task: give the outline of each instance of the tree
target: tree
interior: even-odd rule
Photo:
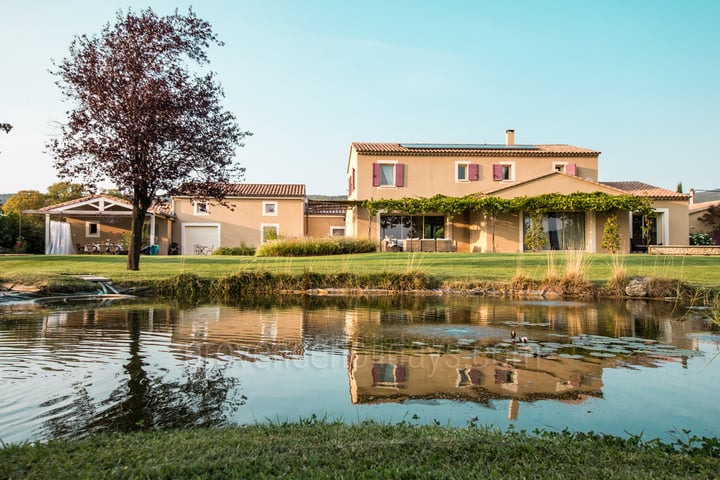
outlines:
[[[65,202],[83,197],[88,194],[84,185],[70,182],[56,182],[48,187],[45,199],[45,205],[47,206]]]
[[[720,244],[720,205],[711,205],[702,216],[699,217],[698,220],[709,227],[713,240],[715,244]]]
[[[81,177],[93,190],[99,181],[108,180],[133,199],[132,233],[127,264],[128,270],[138,270],[144,220],[149,207],[159,194],[173,192],[183,184],[193,185],[195,195],[223,199],[222,185],[242,178],[245,169],[234,163],[234,157],[242,139],[251,133],[240,131],[233,114],[222,109],[220,103],[223,93],[212,72],[195,73],[209,63],[206,51],[211,44],[221,45],[208,22],[197,18],[190,8],[187,14],[159,17],[149,8],[136,15],[132,10],[117,13],[115,26],[107,24],[99,36],[77,36],[71,44],[69,56],[58,65],[53,73],[64,97],[74,104],[59,135],[48,144],[56,156],[55,166],[63,178]],[[191,73],[187,64],[189,60],[196,66]]]
[[[0,247],[19,253],[44,253],[44,221],[37,216],[21,214],[23,210],[35,210],[45,205],[45,195],[35,190],[23,190],[8,198],[2,208],[5,216],[0,224]]]
[[[603,233],[601,243],[601,247],[607,249],[613,254],[620,250],[621,239],[619,231],[617,215],[611,214],[604,223]]]
[[[23,210],[29,210],[41,208],[45,205],[45,195],[35,190],[22,190],[7,199],[7,200],[2,207],[3,212],[8,213],[19,213]]]
[[[13,128],[12,125],[11,125],[7,123],[0,123],[0,130],[4,130],[5,132],[9,134],[10,130]]]

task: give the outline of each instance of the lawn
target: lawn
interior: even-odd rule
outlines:
[[[588,434],[546,434],[539,436],[517,432],[503,433],[483,427],[464,428],[366,423],[355,425],[329,423],[300,422],[291,424],[153,432],[93,436],[75,441],[51,441],[46,444],[16,445],[0,448],[0,478],[46,479],[83,478],[196,478],[201,479],[296,478],[394,478],[473,479],[479,478],[596,479],[657,478],[716,478],[720,468],[717,439],[706,439],[691,446],[687,443],[677,446]]]
[[[575,266],[579,261],[588,279],[597,285],[605,284],[613,273],[614,256],[607,254],[570,254],[554,253],[379,253],[312,257],[195,256],[142,256],[139,271],[127,271],[125,257],[109,255],[0,256],[0,281],[35,284],[62,275],[89,274],[107,276],[118,284],[151,282],[189,271],[202,278],[214,279],[244,271],[266,271],[277,274],[297,274],[309,271],[316,273],[333,273],[344,272],[362,275],[380,271],[403,272],[410,270],[420,271],[447,283],[457,281],[479,281],[500,282],[509,281],[518,273],[540,280],[546,277],[549,271],[554,270],[563,275],[566,261]],[[680,280],[693,286],[720,287],[720,257],[688,256],[666,256],[634,254],[616,257],[630,276],[650,276]]]

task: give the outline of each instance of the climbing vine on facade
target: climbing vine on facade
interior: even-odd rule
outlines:
[[[371,216],[381,211],[390,212],[401,212],[409,214],[436,213],[452,216],[467,212],[483,212],[492,214],[515,213],[525,212],[535,216],[545,212],[580,211],[605,212],[616,210],[630,211],[638,215],[653,216],[654,212],[651,199],[643,196],[621,195],[612,195],[601,192],[582,193],[577,192],[566,195],[551,193],[530,197],[526,196],[506,199],[491,196],[471,195],[460,197],[450,197],[438,195],[429,198],[419,197],[410,197],[399,199],[373,199],[356,202],[359,206],[366,208]]]

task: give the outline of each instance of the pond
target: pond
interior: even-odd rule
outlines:
[[[490,299],[474,297],[385,297],[353,298],[327,297],[257,299],[238,305],[205,305],[182,309],[168,303],[143,300],[65,304],[50,307],[6,306],[0,313],[0,441],[7,443],[81,437],[88,433],[311,420],[315,419],[355,423],[370,419],[390,423],[436,423],[455,426],[490,425],[499,429],[587,431],[670,441],[687,438],[687,431],[699,436],[720,437],[720,423],[716,422],[720,387],[720,336],[700,312],[653,301],[606,301],[598,302]]]

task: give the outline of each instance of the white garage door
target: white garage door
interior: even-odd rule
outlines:
[[[208,254],[220,246],[220,226],[215,224],[185,224],[182,228],[183,234],[182,247],[182,254],[186,255],[201,254]]]

